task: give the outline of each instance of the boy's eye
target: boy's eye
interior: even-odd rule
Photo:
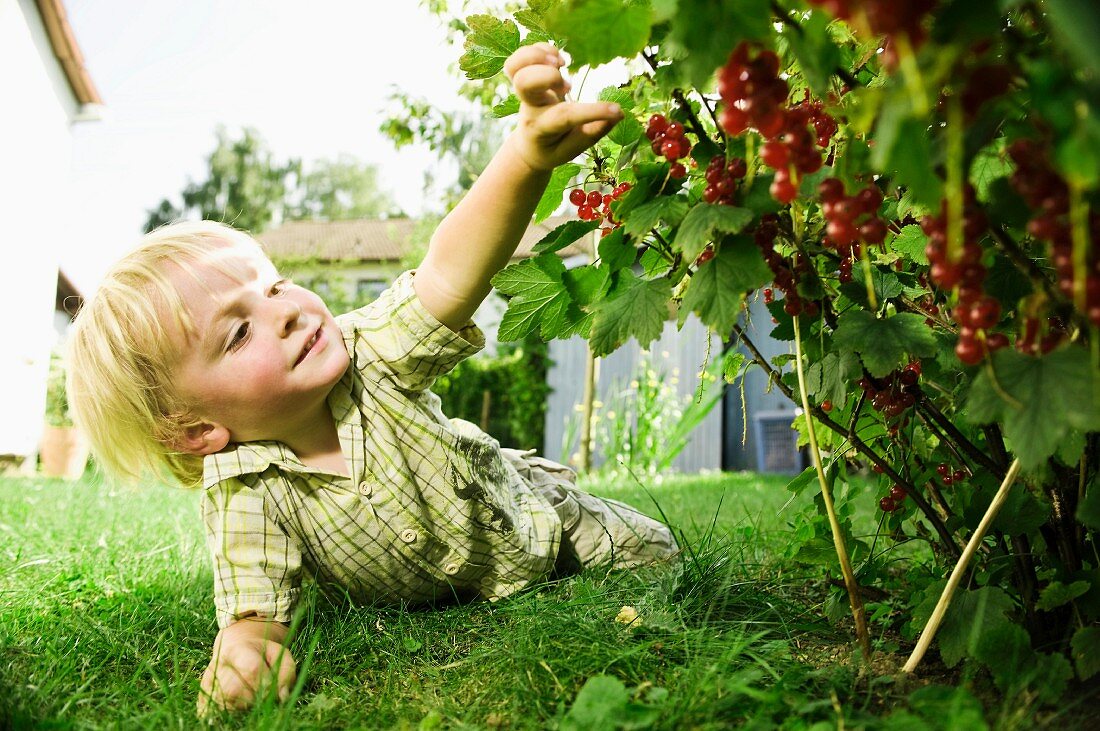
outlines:
[[[283,279],[277,282],[271,287],[270,294],[273,296],[275,296],[283,293],[289,285],[291,281]]]
[[[237,350],[247,337],[249,330],[249,323],[241,323],[234,332],[229,343],[229,351]]]

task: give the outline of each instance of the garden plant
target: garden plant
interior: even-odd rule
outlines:
[[[601,356],[636,338],[643,348],[658,337],[672,307],[682,324],[691,312],[731,345],[720,357],[731,384],[747,367],[764,369],[771,385],[805,409],[794,424],[816,463],[788,487],[818,495],[795,523],[789,560],[813,563],[835,579],[834,618],[849,612],[865,660],[875,643],[909,658],[902,671],[916,674],[930,640],[947,668],[964,662],[987,668],[999,689],[1054,704],[1068,686],[1100,672],[1100,480],[1100,118],[1100,7],[1083,0],[973,2],[966,0],[658,0],[654,1],[538,0],[517,12],[467,16],[462,71],[492,90],[504,59],[520,44],[550,40],[570,54],[573,77],[613,60],[627,69],[620,83],[597,94],[622,106],[627,116],[589,155],[557,169],[535,217],[544,218],[564,204],[577,215],[535,246],[536,256],[499,272],[493,284],[512,299],[500,329],[501,338],[584,336]],[[596,258],[589,264],[568,270],[555,252],[586,235],[597,237]],[[874,506],[880,529],[872,540],[852,534],[851,515],[862,506]],[[768,360],[752,340],[757,331],[790,343],[790,353]],[[770,323],[747,321],[747,301],[761,297],[772,314]],[[508,117],[518,102],[498,95],[493,114]]]

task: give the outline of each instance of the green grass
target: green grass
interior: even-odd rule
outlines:
[[[687,548],[682,564],[631,572],[590,572],[529,590],[498,604],[477,603],[432,610],[353,606],[310,593],[294,650],[301,680],[291,705],[262,704],[246,715],[219,719],[216,725],[244,728],[474,729],[614,728],[600,713],[659,729],[780,728],[978,728],[983,715],[992,728],[1032,728],[1045,723],[1072,728],[1065,716],[1038,716],[1021,701],[981,695],[986,707],[949,687],[952,676],[917,691],[897,687],[883,669],[860,674],[852,658],[850,630],[822,619],[825,592],[816,573],[779,565],[789,499],[784,478],[727,473],[673,478],[652,487],[589,480],[586,488],[666,515]],[[90,477],[76,484],[50,480],[0,478],[0,728],[200,728],[194,714],[196,692],[215,632],[210,575],[195,493],[154,486],[141,490],[110,488]],[[628,628],[614,619],[624,604],[637,608],[641,624]],[[883,665],[895,670],[899,659],[886,657]]]

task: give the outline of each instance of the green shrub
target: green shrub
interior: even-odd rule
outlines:
[[[531,339],[517,344],[505,344],[498,355],[489,357],[476,357],[465,360],[449,373],[438,378],[432,390],[441,398],[443,411],[449,418],[460,418],[481,426],[484,395],[488,391],[490,402],[487,432],[504,446],[519,449],[543,449],[547,400],[550,389],[545,379],[549,363],[547,345]]]

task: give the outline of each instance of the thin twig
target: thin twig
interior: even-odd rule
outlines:
[[[923,657],[936,633],[969,562],[993,520],[1006,500],[1008,492],[1020,469],[1019,459],[1013,461],[990,505],[974,533],[971,537],[950,576],[942,594],[929,619],[910,657],[903,668],[904,673],[913,673]]]

